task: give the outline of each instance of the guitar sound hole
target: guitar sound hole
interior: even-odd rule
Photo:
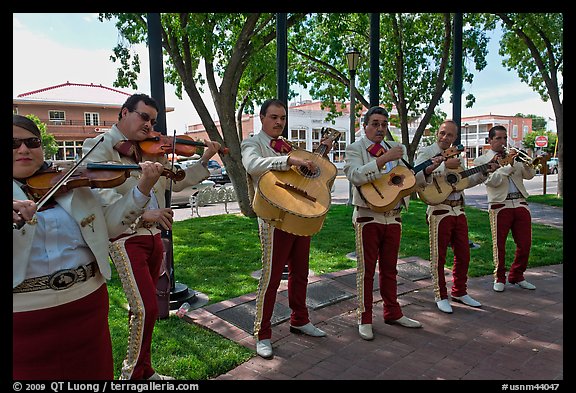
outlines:
[[[458,176],[457,176],[454,174],[448,174],[446,178],[446,179],[449,184],[454,184],[458,182]]]
[[[314,170],[310,170],[306,167],[304,166],[302,166],[298,168],[298,172],[303,176],[309,178],[315,178],[319,177],[320,173],[319,169]]]
[[[390,180],[391,180],[392,184],[396,185],[400,185],[401,184],[403,179],[402,176],[392,176]]]

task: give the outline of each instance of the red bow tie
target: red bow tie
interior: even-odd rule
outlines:
[[[138,142],[133,141],[129,140],[125,140],[117,143],[113,148],[118,151],[120,155],[125,156],[131,158],[134,162],[138,163],[142,161],[142,152]]]
[[[385,153],[386,151],[386,149],[380,144],[371,144],[367,149],[368,152],[374,157],[378,157]]]
[[[275,151],[283,154],[291,152],[292,148],[290,144],[284,140],[279,138],[277,139],[273,139],[270,141],[270,145]]]

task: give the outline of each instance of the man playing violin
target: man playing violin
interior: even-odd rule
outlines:
[[[114,378],[112,348],[108,320],[109,303],[106,282],[112,276],[107,251],[110,236],[119,236],[142,213],[145,204],[136,198],[136,186],[141,192],[148,193],[161,174],[162,166],[151,162],[141,163],[142,177],[125,196],[103,207],[97,192],[87,187],[73,188],[64,193],[56,193],[38,210],[36,200],[31,194],[27,181],[50,166],[44,159],[40,131],[34,122],[25,116],[13,115],[13,242],[13,380],[20,380],[110,380]]]
[[[357,286],[358,306],[357,315],[360,337],[371,341],[374,337],[372,328],[373,292],[374,276],[377,262],[379,269],[379,283],[380,293],[383,300],[383,317],[386,324],[395,324],[409,328],[418,328],[422,326],[418,321],[404,316],[397,300],[397,261],[402,229],[401,211],[403,207],[408,207],[409,195],[401,198],[391,210],[384,212],[378,212],[370,209],[357,188],[361,186],[373,182],[391,171],[398,165],[406,166],[407,155],[404,145],[395,141],[383,142],[388,126],[388,113],[383,107],[373,106],[365,113],[363,122],[365,135],[347,146],[344,172],[353,186],[352,203],[354,207],[352,219],[356,235],[357,277]],[[431,165],[416,173],[416,186],[429,182],[429,174],[442,163],[443,157],[434,157]]]
[[[534,285],[525,280],[524,273],[527,268],[532,239],[530,210],[526,199],[529,195],[522,180],[531,180],[535,175],[535,169],[530,165],[512,160],[510,164],[504,165],[489,175],[485,183],[489,207],[489,217],[491,226],[493,247],[494,252],[493,259],[495,268],[493,290],[497,292],[504,292],[506,283],[505,246],[509,231],[516,245],[516,250],[513,262],[508,273],[508,283],[517,285],[521,288],[531,290],[537,289]],[[507,138],[507,131],[505,127],[498,125],[491,128],[488,133],[488,139],[491,149],[474,160],[474,164],[481,165],[497,157],[503,158],[506,154]]]
[[[451,290],[452,300],[474,307],[481,307],[481,303],[472,298],[467,292],[467,283],[470,254],[467,219],[464,210],[464,191],[452,191],[445,200],[436,205],[428,205],[426,212],[426,220],[429,227],[430,259],[430,268],[433,279],[433,287],[436,303],[439,310],[446,313],[452,313],[453,310],[449,301],[444,271],[447,249],[450,244],[454,253],[454,258],[452,271],[453,277],[453,284]],[[444,120],[438,130],[435,143],[420,150],[417,154],[415,165],[435,156],[452,146],[457,137],[458,125],[452,120]],[[446,170],[454,170],[464,168],[464,157],[455,157],[447,159],[433,172],[433,176],[444,174]],[[467,177],[469,188],[481,183],[486,180],[488,172],[492,172],[498,168],[498,163],[493,163],[489,166],[487,174],[480,172]]]
[[[160,230],[170,230],[173,222],[173,213],[171,208],[166,206],[165,197],[166,190],[170,190],[170,181],[162,176],[154,185],[150,193],[142,193],[142,197],[146,199],[146,206],[143,213],[129,229],[119,236],[111,236],[110,255],[120,275],[130,308],[129,317],[130,331],[127,354],[124,360],[120,379],[140,380],[145,379],[174,379],[156,373],[151,362],[151,345],[153,328],[158,317],[158,309],[156,291],[164,251]],[[138,163],[144,160],[156,161],[169,168],[170,164],[164,152],[158,155],[150,155],[141,149],[140,142],[146,141],[152,133],[158,112],[158,105],[154,99],[144,94],[134,94],[128,98],[121,108],[118,121],[110,130],[103,134],[104,140],[87,159],[94,162],[120,162],[126,164]],[[199,162],[187,168],[185,179],[173,184],[173,190],[178,191],[202,181],[210,175],[207,166],[208,161],[221,147],[218,142],[207,141],[207,146]],[[105,203],[111,203],[126,194],[138,180],[141,174],[134,170],[131,176],[120,186],[110,189],[100,189],[99,191]],[[83,147],[84,153],[97,143],[101,136],[85,141]]]

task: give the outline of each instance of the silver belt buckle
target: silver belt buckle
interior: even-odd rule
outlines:
[[[66,289],[70,287],[76,283],[78,279],[78,275],[75,269],[64,269],[66,270],[61,270],[51,275],[48,281],[49,287],[54,290],[62,290]]]

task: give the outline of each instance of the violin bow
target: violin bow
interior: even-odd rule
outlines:
[[[175,153],[176,147],[176,130],[174,130],[172,148],[171,169],[172,172],[174,172],[174,163],[176,152]],[[168,207],[172,206],[171,205],[171,201],[172,189],[173,181],[170,177],[169,196],[167,203]]]
[[[103,140],[104,136],[103,135],[90,150],[65,174],[47,193],[38,200],[37,205],[37,211],[49,200],[68,179],[73,175],[76,170],[88,156]],[[22,221],[18,223],[13,223],[13,229],[20,229],[27,222]]]

